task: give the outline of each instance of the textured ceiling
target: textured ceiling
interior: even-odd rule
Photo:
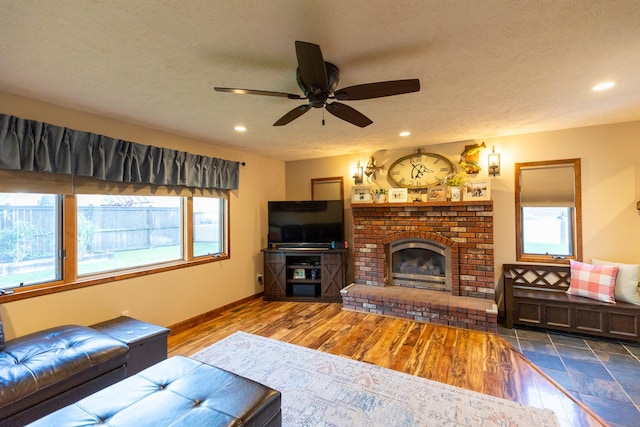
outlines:
[[[231,1],[73,0],[0,0],[0,91],[284,160],[304,159],[393,148],[427,146],[433,144],[640,119],[640,4],[638,0],[484,1],[325,0],[319,1],[237,0]],[[316,108],[284,127],[272,127],[273,122],[304,101],[281,98],[213,92],[213,85],[297,93],[295,39],[320,44],[325,59],[340,67],[340,88],[356,84],[399,79],[420,78],[421,92],[348,103],[373,120],[374,124],[362,129],[329,115]],[[591,86],[606,79],[618,82],[610,91],[592,92]],[[232,129],[240,123],[249,129],[241,135]],[[402,129],[413,132],[409,139],[397,136]]]

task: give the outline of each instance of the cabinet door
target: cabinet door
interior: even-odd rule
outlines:
[[[345,279],[344,274],[344,270],[343,253],[323,253],[322,270],[322,297],[340,297],[340,291],[344,286]]]
[[[286,265],[284,252],[264,252],[264,293],[265,297],[274,296],[285,296],[286,292]]]

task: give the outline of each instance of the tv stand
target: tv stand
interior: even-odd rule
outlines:
[[[338,302],[342,301],[340,290],[345,287],[346,277],[346,249],[300,248],[282,248],[278,249],[264,249],[264,300],[271,301],[309,301]]]

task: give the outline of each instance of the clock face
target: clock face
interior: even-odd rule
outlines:
[[[398,186],[412,189],[420,189],[439,184],[447,175],[451,174],[454,170],[453,164],[445,157],[437,154],[429,153],[417,153],[405,156],[395,161],[388,170],[388,178]]]

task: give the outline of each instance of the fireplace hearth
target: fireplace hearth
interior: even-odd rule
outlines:
[[[493,205],[491,201],[471,202],[386,203],[352,205],[354,232],[354,283],[342,290],[343,307],[348,310],[362,311],[484,331],[495,332],[497,327],[497,308],[494,302],[495,295],[493,245]]]

